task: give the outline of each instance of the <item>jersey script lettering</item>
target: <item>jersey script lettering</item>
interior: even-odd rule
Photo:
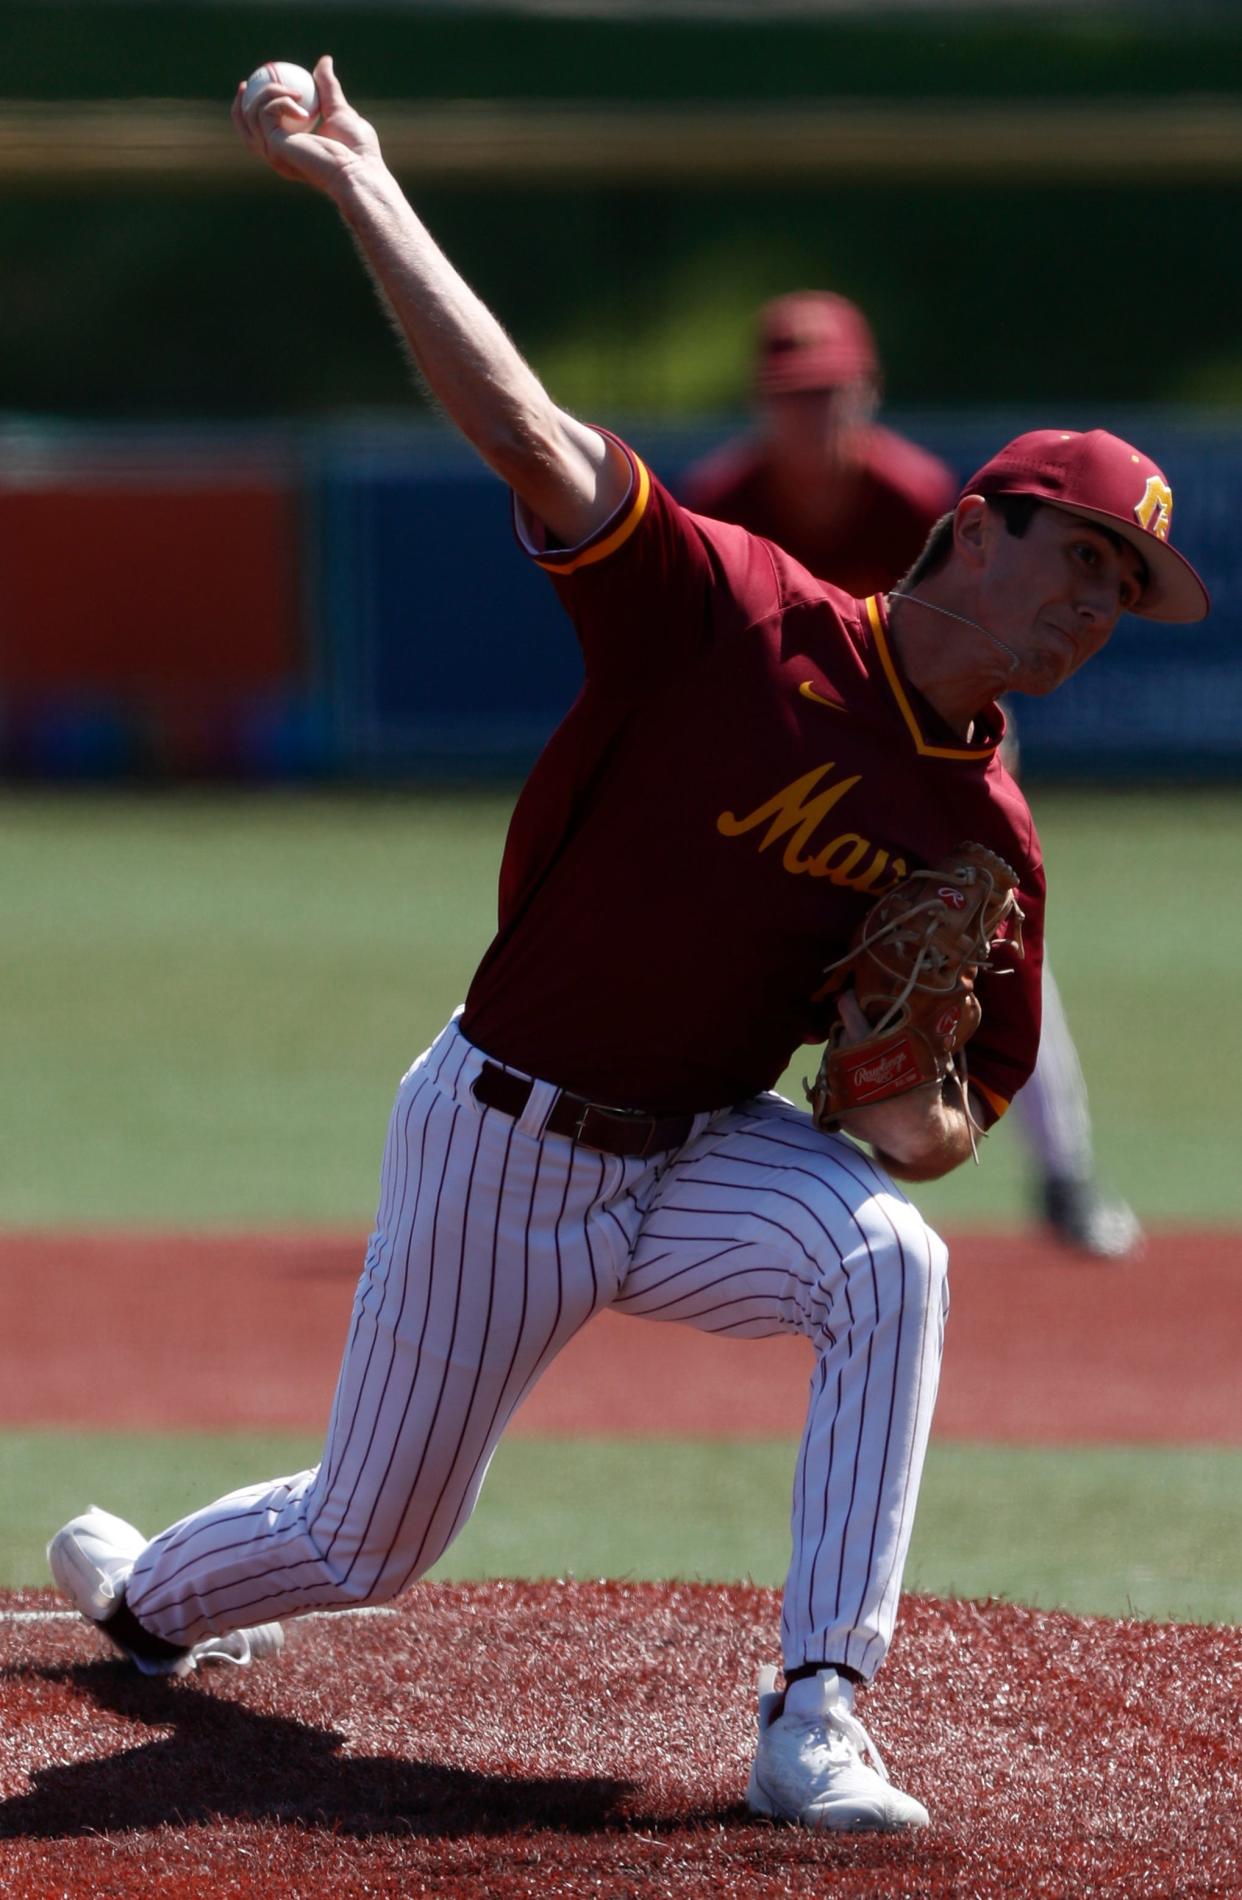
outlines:
[[[825,877],[837,885],[878,894],[906,875],[908,865],[856,832],[841,832],[807,856],[812,836],[828,814],[860,781],[859,773],[824,785],[836,768],[832,761],[808,772],[741,819],[726,811],[717,816],[717,830],[726,837],[740,837],[767,821],[767,830],[757,843],[761,852],[783,837],[787,838],[781,862],[789,874]]]

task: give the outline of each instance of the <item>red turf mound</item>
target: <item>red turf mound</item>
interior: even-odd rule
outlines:
[[[395,1614],[309,1620],[294,1628],[281,1662],[170,1684],[148,1682],[104,1658],[97,1638],[78,1623],[9,1621],[13,1610],[52,1607],[46,1594],[12,1599],[0,1630],[0,1855],[5,1891],[25,1896],[278,1895],[627,1896],[887,1896],[891,1900],[1106,1896],[1135,1900],[1242,1894],[1241,1632],[1094,1621],[1009,1607],[908,1599],[893,1656],[862,1710],[899,1780],[932,1809],[933,1829],[914,1839],[824,1839],[749,1821],[740,1808],[753,1728],[753,1681],[758,1662],[774,1657],[777,1605],[773,1592],[719,1587],[562,1583],[418,1587]]]

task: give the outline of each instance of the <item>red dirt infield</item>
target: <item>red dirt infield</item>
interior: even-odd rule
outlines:
[[[46,1590],[0,1597],[0,1892],[31,1900],[235,1895],[247,1900],[437,1895],[452,1899],[765,1900],[830,1893],[845,1900],[1234,1900],[1242,1893],[1242,1630],[1104,1621],[999,1604],[906,1597],[890,1661],[860,1707],[898,1782],[930,1807],[932,1828],[913,1837],[818,1837],[752,1820],[741,1805],[753,1736],[756,1667],[778,1657],[778,1593],[741,1586],[515,1582],[417,1586],[395,1606],[293,1624],[283,1657],[248,1670],[220,1668],[175,1685],[138,1678]],[[364,1243],[361,1235],[9,1234],[0,1236],[0,1422],[87,1428],[320,1428],[326,1415]],[[1081,1262],[1024,1234],[963,1234],[953,1248],[953,1306],[937,1430],[946,1437],[1055,1443],[1088,1440],[1242,1443],[1236,1396],[1242,1235],[1210,1231],[1154,1235],[1143,1259],[1120,1267]],[[531,1433],[797,1435],[810,1353],[801,1341],[734,1342],[604,1314],[569,1347],[517,1420]]]
[[[125,1429],[263,1428],[318,1431],[326,1420],[365,1236],[312,1232],[159,1234],[0,1232],[0,1424]],[[1209,1229],[1155,1231],[1138,1261],[1106,1265],[1075,1257],[1027,1232],[966,1232],[951,1243],[952,1306],[935,1431],[942,1438],[1031,1443],[1242,1443],[1242,1409],[1237,1402],[1237,1341],[1242,1332],[1242,1233]],[[554,1365],[510,1429],[530,1434],[798,1436],[811,1354],[802,1340],[735,1341],[605,1313],[583,1331]]]
[[[758,1664],[775,1656],[779,1601],[773,1591],[677,1584],[417,1585],[393,1613],[308,1620],[292,1627],[284,1656],[248,1670],[218,1668],[177,1684],[148,1680],[106,1657],[100,1638],[76,1620],[13,1621],[54,1606],[46,1591],[9,1599],[0,1617],[0,1870],[6,1895],[43,1896],[244,1896],[269,1900],[403,1896],[738,1900],[827,1894],[851,1900],[1176,1900],[1242,1894],[1242,1631],[1103,1622],[1003,1605],[907,1598],[888,1665],[859,1707],[897,1782],[926,1802],[933,1825],[914,1836],[821,1837],[752,1820],[743,1809]]]

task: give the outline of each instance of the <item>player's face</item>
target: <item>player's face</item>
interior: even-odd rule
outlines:
[[[1017,653],[1020,665],[1009,684],[1017,690],[1036,695],[1054,690],[1106,644],[1122,612],[1136,606],[1144,589],[1145,569],[1137,552],[1090,520],[1051,506],[1037,508],[1022,536],[1011,535],[997,510],[987,511],[981,620]]]
[[[845,454],[851,433],[870,418],[874,408],[874,393],[869,379],[859,379],[835,388],[787,392],[767,397],[764,403],[765,431],[774,451],[791,470],[809,475],[835,467]]]

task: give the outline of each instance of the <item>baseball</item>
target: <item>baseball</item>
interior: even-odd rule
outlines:
[[[296,91],[298,104],[311,115],[318,113],[318,100],[315,82],[311,73],[296,63],[285,61],[276,61],[264,64],[249,77],[242,98],[242,112],[249,112],[258,93],[269,82],[278,81]]]

